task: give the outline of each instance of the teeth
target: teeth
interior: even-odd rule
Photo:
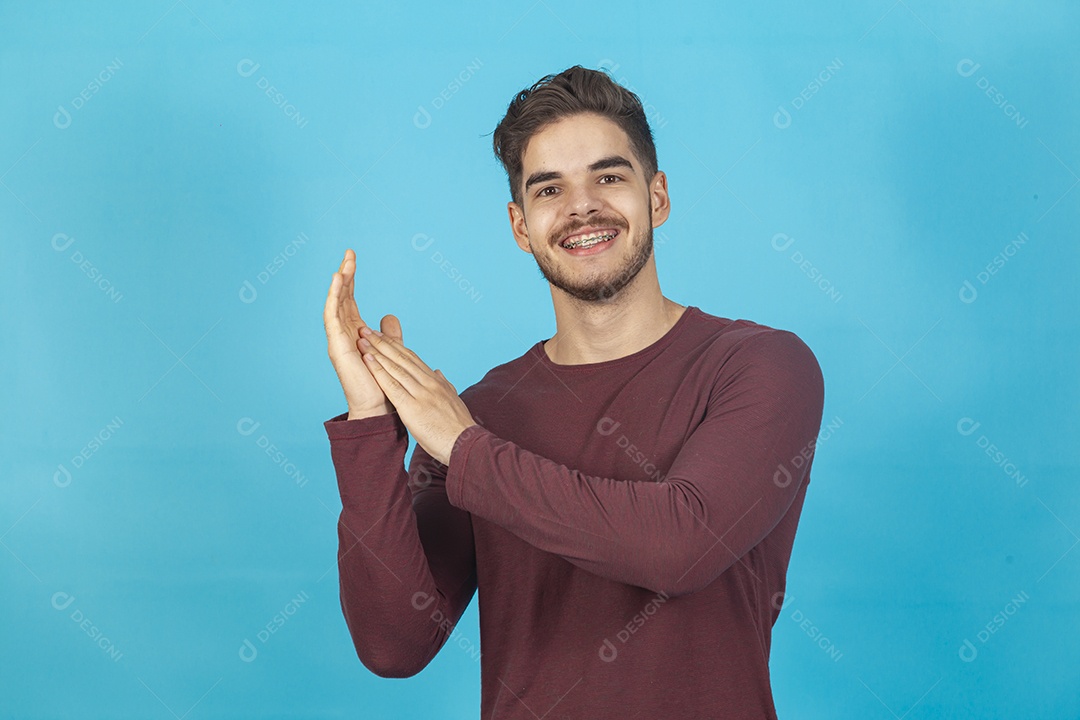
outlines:
[[[615,232],[609,234],[595,234],[577,238],[571,241],[564,243],[562,247],[569,249],[580,247],[588,247],[611,239],[615,236]]]

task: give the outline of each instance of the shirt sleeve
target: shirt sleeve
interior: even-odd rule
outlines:
[[[396,413],[349,421],[344,413],[324,422],[343,506],[338,521],[338,561],[341,607],[359,659],[370,670],[381,677],[408,677],[419,673],[443,646],[476,590],[475,553],[470,514],[448,504],[445,488],[445,467],[417,445],[407,472],[403,462],[408,446],[407,430]]]
[[[722,366],[710,389],[705,417],[689,435],[660,483],[587,475],[503,440],[478,424],[467,429],[454,441],[445,482],[450,504],[495,523],[542,550],[553,553],[596,575],[675,596],[703,589],[764,538],[784,516],[808,475],[823,412],[824,384],[819,364],[810,349],[793,332],[774,330],[743,343]]]

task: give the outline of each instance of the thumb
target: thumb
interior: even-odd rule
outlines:
[[[380,325],[380,329],[383,334],[390,336],[401,342],[403,338],[402,330],[400,322],[398,318],[392,314],[388,314],[382,318]]]

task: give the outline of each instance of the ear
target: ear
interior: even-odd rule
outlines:
[[[670,212],[670,200],[667,188],[666,175],[663,171],[658,170],[650,184],[650,195],[649,199],[652,209],[652,224],[654,228],[658,227],[664,223],[669,216]]]
[[[522,250],[531,254],[532,252],[529,241],[528,229],[525,220],[524,213],[516,202],[510,201],[507,206],[509,219],[513,235],[518,246]]]

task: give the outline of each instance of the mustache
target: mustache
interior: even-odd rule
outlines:
[[[613,227],[617,228],[621,231],[625,231],[628,227],[626,223],[615,218],[597,218],[589,222],[578,223],[573,226],[563,228],[551,234],[551,243],[557,243],[567,236],[574,234],[587,227]]]

